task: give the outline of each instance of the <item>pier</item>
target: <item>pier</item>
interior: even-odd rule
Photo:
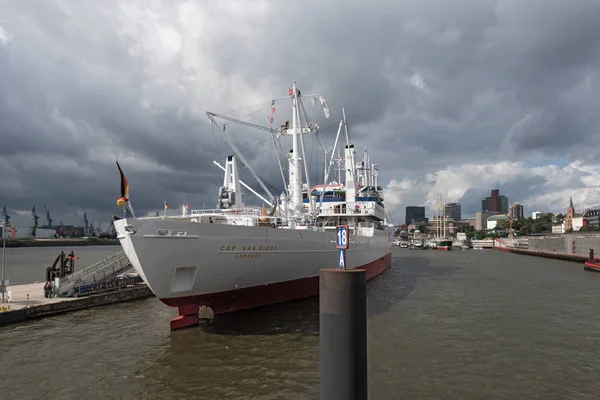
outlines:
[[[126,273],[132,268],[125,254],[121,251],[103,258],[80,270],[75,271],[75,262],[77,258],[73,251],[67,256],[63,251],[58,255],[51,266],[46,269],[45,278],[54,284],[51,296],[47,297],[44,290],[45,281],[31,284],[11,285],[6,287],[5,302],[0,304],[0,326],[11,323],[72,311],[152,296],[152,292],[137,274],[130,274]]]
[[[5,325],[10,323],[21,322],[32,319],[54,315],[70,311],[74,311],[84,309],[148,297],[152,296],[151,290],[144,284],[139,284],[123,288],[118,290],[100,293],[83,297],[59,297],[45,298],[43,292],[44,282],[40,283],[17,285],[11,287],[11,303],[0,303],[0,326]]]

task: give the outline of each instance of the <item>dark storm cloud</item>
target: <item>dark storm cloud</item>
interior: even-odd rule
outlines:
[[[473,10],[461,9],[471,16],[478,14],[480,18],[470,24],[458,24],[458,18],[450,14],[445,22],[463,35],[457,41],[435,48],[432,42],[433,35],[421,38],[423,53],[416,50],[402,53],[408,58],[415,56],[415,65],[421,65],[424,86],[422,93],[412,91],[416,112],[404,113],[399,112],[395,121],[403,133],[395,136],[397,146],[422,146],[426,153],[432,156],[430,168],[442,168],[449,163],[463,163],[465,158],[492,161],[507,159],[525,160],[533,152],[542,152],[549,156],[579,153],[580,146],[592,142],[598,133],[598,116],[591,108],[598,91],[597,69],[596,65],[600,54],[596,32],[600,8],[600,4],[593,2],[536,1],[530,2],[499,1],[495,2],[478,2],[479,6]],[[406,153],[406,162],[418,164],[412,153]]]
[[[490,196],[490,190],[481,188],[468,188],[464,193],[463,197],[458,200],[461,205],[461,212],[463,218],[469,217],[473,217],[477,211],[481,211],[481,207],[482,205],[481,200],[489,196]]]
[[[580,146],[593,144],[598,135],[598,80],[600,4],[594,1],[524,1],[440,0],[390,2],[257,2],[247,3],[156,1],[3,2],[0,24],[12,40],[0,40],[0,179],[3,189],[2,202],[18,210],[45,203],[57,214],[86,209],[98,219],[117,211],[114,204],[119,184],[113,157],[118,156],[129,179],[137,213],[160,209],[163,200],[213,204],[221,173],[211,162],[231,153],[210,126],[203,113],[207,109],[218,112],[283,96],[294,78],[305,93],[317,92],[327,96],[333,118],[316,117],[321,126],[336,124],[344,106],[357,148],[370,147],[386,181],[398,175],[413,176],[455,164],[550,156],[594,158],[593,152],[580,152]],[[276,165],[267,143],[243,153],[274,188],[282,188],[278,170],[262,164]],[[242,149],[269,137],[236,127],[231,134]],[[323,156],[309,145],[312,166],[321,168]],[[335,136],[335,128],[322,135],[330,147]],[[256,115],[254,122],[264,125],[265,113]],[[310,183],[319,182],[321,171],[315,171]],[[286,118],[278,106],[276,124]],[[516,197],[527,187],[513,189]],[[320,110],[307,107],[318,116]]]

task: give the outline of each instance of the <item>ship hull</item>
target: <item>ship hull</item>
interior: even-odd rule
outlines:
[[[186,221],[153,219],[131,220],[115,220],[115,227],[122,246],[134,268],[158,298],[167,305],[179,308],[180,316],[171,322],[171,329],[177,329],[197,323],[198,306],[208,306],[215,315],[273,304],[318,295],[319,269],[337,267],[338,251],[335,246],[335,232],[321,232],[264,227],[198,223]],[[369,280],[391,266],[391,242],[385,232],[375,231],[373,236],[351,235],[350,246],[346,255],[347,268],[365,268]],[[169,235],[179,232],[181,236]]]
[[[436,244],[436,249],[439,250],[444,251],[448,251],[452,249],[452,241],[438,241]]]
[[[194,304],[210,307],[215,315],[285,302],[318,295],[319,291],[319,275],[309,277],[245,288],[215,293],[195,295],[185,297],[169,298],[159,298],[164,304],[174,307],[179,307]],[[367,281],[383,272],[391,265],[391,252],[382,257],[357,268],[365,269]]]

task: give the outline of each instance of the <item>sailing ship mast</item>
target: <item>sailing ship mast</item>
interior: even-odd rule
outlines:
[[[441,193],[437,193],[437,200],[438,210],[436,221],[436,236],[440,239],[445,239],[447,236],[447,225],[446,208],[444,203],[443,198]]]

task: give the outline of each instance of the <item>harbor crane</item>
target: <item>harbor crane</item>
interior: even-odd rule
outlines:
[[[509,225],[509,239],[513,239],[514,237],[512,226],[514,218],[514,211],[515,207],[519,205],[519,203],[513,203],[510,207],[508,215]]]
[[[35,205],[32,209],[32,211],[31,216],[34,222],[34,227],[37,227],[39,224],[39,217],[36,212]]]
[[[46,210],[46,214],[47,224],[48,228],[52,228],[52,224],[53,220],[50,215],[50,211],[48,210],[46,206],[44,206],[45,212]]]
[[[87,218],[87,213],[84,212],[84,220],[83,218],[84,224],[84,235],[89,235],[89,220]]]
[[[4,223],[7,224],[8,224],[11,217],[7,212],[6,206],[4,206],[2,212],[2,216],[4,219]]]

